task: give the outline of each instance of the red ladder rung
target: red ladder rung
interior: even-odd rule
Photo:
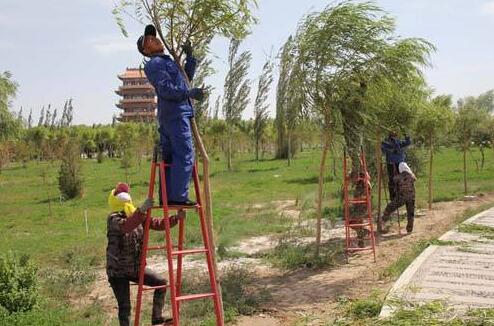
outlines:
[[[204,293],[202,294],[193,294],[180,296],[176,297],[176,301],[187,301],[200,299],[207,298],[215,296],[215,294],[213,293]]]
[[[150,246],[146,248],[147,251],[154,250],[162,250],[166,248],[166,246],[162,245],[157,245],[155,246]]]
[[[360,223],[358,224],[347,224],[347,227],[353,228],[354,227],[362,227],[369,226],[372,224],[370,223]]]
[[[347,248],[346,252],[347,251],[362,251],[373,250],[373,247],[372,246],[368,246],[368,247],[359,248],[355,247],[351,247]]]
[[[171,287],[168,285],[162,285],[160,286],[149,286],[143,287],[143,291],[148,291],[161,289],[165,289]]]
[[[348,240],[351,241],[360,240],[364,240],[368,241],[373,240],[369,237],[371,236],[368,236],[360,238],[356,237],[348,237]]]
[[[208,250],[204,248],[199,248],[197,249],[192,249],[180,250],[172,252],[172,255],[176,256],[183,255],[195,254],[200,253],[204,253],[208,252]]]
[[[198,204],[194,205],[170,205],[166,207],[170,210],[196,210],[200,208],[200,205]],[[165,207],[163,206],[154,206],[150,208],[153,209],[162,209]]]

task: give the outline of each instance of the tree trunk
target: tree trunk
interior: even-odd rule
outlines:
[[[232,169],[232,135],[230,134],[228,138],[227,149],[227,167],[228,171],[231,171]]]
[[[480,171],[483,172],[485,160],[485,155],[483,146],[481,146],[479,147],[481,154],[481,160]]]
[[[377,139],[375,147],[375,160],[377,176],[378,191],[377,202],[377,233],[380,234],[382,233],[381,206],[381,202],[382,182],[382,169],[381,160],[382,156],[381,149],[381,132],[379,129],[377,132]]]
[[[256,136],[255,143],[255,153],[256,161],[259,161],[259,138],[260,137]]]
[[[433,195],[432,185],[433,169],[433,154],[434,150],[433,148],[433,144],[432,131],[429,136],[429,149],[430,153],[429,166],[428,190],[428,209],[430,210],[432,209]]]
[[[463,168],[464,186],[464,194],[466,195],[468,194],[467,179],[467,167],[466,160],[467,152],[465,148],[463,150]]]
[[[320,164],[319,177],[318,193],[317,204],[317,212],[316,235],[316,248],[315,257],[319,257],[321,242],[321,236],[322,210],[323,192],[324,180],[325,164],[327,155],[329,148],[329,137],[324,137],[324,145]]]
[[[288,134],[288,149],[287,158],[288,166],[292,165],[291,164],[291,132],[289,129]]]

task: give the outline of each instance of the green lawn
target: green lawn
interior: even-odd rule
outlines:
[[[0,175],[0,202],[2,209],[0,220],[0,249],[3,253],[9,250],[30,254],[40,267],[41,293],[45,299],[38,310],[18,317],[17,322],[7,318],[9,324],[30,325],[32,320],[37,320],[39,325],[101,325],[102,310],[96,305],[74,309],[65,305],[68,293],[84,295],[84,290],[94,277],[92,272],[103,267],[105,257],[106,239],[107,194],[118,181],[125,181],[125,170],[121,168],[119,160],[108,160],[101,164],[93,160],[84,160],[84,197],[68,201],[59,201],[57,181],[58,164],[30,162],[26,168],[15,165],[2,171]],[[283,232],[288,225],[276,213],[272,202],[276,200],[298,199],[300,207],[310,207],[314,205],[320,155],[320,151],[314,150],[298,154],[291,167],[287,166],[286,161],[268,160],[257,162],[247,155],[236,158],[233,172],[227,172],[225,161],[212,161],[212,179],[215,227],[219,235],[218,243],[222,246],[228,246],[243,238],[258,234]],[[436,154],[434,187],[436,200],[451,200],[463,196],[462,165],[462,154],[452,149],[444,149]],[[468,163],[470,192],[485,192],[494,190],[494,154],[488,151],[484,171],[479,173],[470,155]],[[146,197],[150,162],[144,161],[141,168],[133,167],[129,174],[133,198],[137,205]],[[338,175],[335,179],[328,177],[325,190],[326,206],[338,208],[341,204],[338,193],[341,186],[341,158],[336,158]],[[427,174],[422,172],[417,183],[418,206],[425,206],[427,193]],[[200,241],[197,218],[191,214],[188,218],[188,242]],[[49,215],[48,199],[51,192],[53,216]],[[88,212],[88,235],[85,227],[84,210]],[[333,158],[329,157],[328,176],[332,170]],[[161,235],[155,232],[152,236],[153,241],[160,240]],[[252,204],[264,204],[264,208],[252,208]],[[43,182],[42,172],[45,171],[47,182]],[[475,158],[480,154],[473,152]]]
[[[0,251],[12,250],[31,254],[42,265],[58,260],[69,252],[92,256],[94,260],[102,263],[104,255],[106,236],[105,230],[108,211],[106,202],[108,193],[118,181],[125,181],[125,170],[121,168],[119,160],[107,160],[101,164],[88,159],[84,163],[84,198],[60,202],[58,195],[57,178],[58,164],[30,162],[26,168],[14,166],[3,171],[0,175],[0,192],[3,211],[0,220]],[[212,181],[215,225],[220,234],[220,244],[229,245],[241,238],[257,234],[283,231],[283,223],[277,218],[272,209],[257,210],[247,209],[253,203],[269,203],[274,200],[295,199],[312,202],[317,186],[318,167],[320,151],[309,151],[298,154],[290,168],[285,161],[267,160],[258,162],[242,157],[236,159],[233,172],[227,172],[223,161],[212,161]],[[436,200],[449,200],[461,197],[463,192],[462,173],[462,155],[453,149],[444,149],[436,154],[434,187]],[[469,187],[471,192],[494,190],[494,154],[487,152],[484,172],[477,173],[475,163],[469,158]],[[145,160],[140,168],[132,167],[129,176],[134,200],[137,204],[145,198],[149,173],[149,164]],[[340,200],[335,197],[341,183],[339,175],[336,180],[328,182],[326,191],[330,194],[329,206],[338,206]],[[427,193],[427,179],[424,172],[416,185],[419,205],[425,205]],[[50,186],[43,183],[42,170],[47,170],[47,180],[51,181],[52,205],[53,215],[49,216],[47,200]],[[192,231],[188,239],[199,240],[197,219],[191,216],[188,227]],[[89,235],[85,232],[84,209],[88,212]]]

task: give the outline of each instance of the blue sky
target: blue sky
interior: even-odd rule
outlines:
[[[109,123],[113,114],[120,112],[114,105],[119,99],[114,91],[120,83],[116,76],[126,68],[139,65],[141,58],[135,49],[135,40],[142,31],[142,26],[131,24],[129,28],[130,35],[128,39],[121,35],[111,14],[113,0],[48,0],[38,1],[0,0],[0,71],[9,70],[20,85],[18,95],[13,104],[14,111],[23,106],[25,112],[31,109],[36,120],[43,105],[62,106],[65,99],[74,97],[75,113],[75,123]],[[453,94],[456,98],[481,93],[494,87],[494,0],[382,0],[376,2],[397,19],[397,33],[402,36],[422,37],[434,43],[439,50],[433,56],[433,68],[426,70],[427,81],[439,93]],[[308,11],[321,9],[332,2],[319,0],[259,0],[259,7],[256,11],[259,21],[243,44],[242,48],[252,51],[253,57],[250,78],[255,82],[267,55],[276,53],[288,36],[295,31],[299,19]],[[215,39],[212,44],[217,74],[210,78],[210,82],[216,89],[212,99],[221,93],[224,80],[228,41],[223,39]],[[244,115],[249,118],[253,112],[250,107]]]

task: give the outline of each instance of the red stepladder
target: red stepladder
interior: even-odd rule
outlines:
[[[223,326],[223,314],[220,295],[216,280],[212,249],[206,223],[204,209],[202,205],[197,163],[193,166],[192,176],[197,205],[191,206],[172,206],[167,204],[166,179],[165,168],[170,166],[163,161],[158,159],[158,152],[156,148],[151,166],[151,173],[148,194],[148,198],[153,198],[156,179],[156,170],[158,170],[162,206],[156,206],[147,211],[147,216],[144,226],[143,242],[140,260],[140,266],[135,315],[134,326],[139,326],[142,309],[143,292],[164,288],[169,289],[173,322],[173,326],[180,326],[180,304],[187,301],[211,298],[213,302],[217,326]],[[205,253],[211,292],[195,294],[182,294],[183,259],[184,255],[200,254]],[[203,242],[203,248],[184,249],[185,233],[185,218],[178,219],[178,241],[176,246],[173,245],[169,212],[182,210],[192,210],[196,211],[200,221],[200,225]],[[147,253],[153,250],[165,250],[168,269],[168,284],[163,286],[144,286],[144,272],[147,261]],[[150,222],[153,210],[161,210],[165,220],[164,245],[149,245]],[[174,261],[176,256],[176,272]]]
[[[362,148],[359,159],[360,161],[360,171],[352,171],[353,173],[348,172],[347,152],[344,153],[343,169],[344,181],[343,185],[344,205],[345,233],[345,252],[347,260],[352,253],[366,251],[372,251],[375,262],[376,260],[376,245],[373,221],[372,218],[372,212],[371,191],[370,176],[367,169],[365,155]],[[350,194],[351,185],[361,187],[360,195],[356,198]],[[358,213],[354,213],[352,209],[356,205],[365,207],[365,214],[363,209],[359,209]]]

